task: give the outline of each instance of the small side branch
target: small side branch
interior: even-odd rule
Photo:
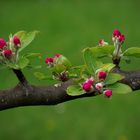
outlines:
[[[15,74],[17,77],[20,83],[21,84],[25,86],[29,83],[27,81],[21,70],[12,69]]]

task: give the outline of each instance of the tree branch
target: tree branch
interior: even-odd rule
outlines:
[[[0,110],[3,110],[16,107],[22,106],[41,105],[55,105],[59,103],[65,102],[67,101],[85,97],[89,97],[99,95],[99,94],[95,92],[89,93],[83,94],[85,95],[73,96],[69,96],[66,92],[67,87],[73,83],[73,82],[74,81],[70,80],[61,84],[62,85],[57,87],[55,86],[47,86],[45,87],[41,86],[37,86],[31,85],[29,84],[24,76],[21,71],[17,70],[14,70],[14,72],[17,76],[20,82],[17,86],[11,89],[7,90],[0,90]],[[121,70],[117,67],[113,69],[113,72],[121,74],[125,76],[125,78],[119,82],[129,85],[133,90],[137,90],[140,89],[140,71],[127,72]],[[25,84],[20,84],[23,83]]]

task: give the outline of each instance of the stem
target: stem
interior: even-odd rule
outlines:
[[[24,85],[25,86],[29,83],[27,81],[21,70],[13,69],[12,69],[15,74],[20,82],[20,84]]]
[[[115,46],[115,49],[113,53],[113,57],[112,61],[113,59],[113,64],[116,64],[114,65],[119,66],[120,60],[121,46],[122,45],[118,44]]]

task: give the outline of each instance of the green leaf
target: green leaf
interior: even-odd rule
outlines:
[[[140,58],[140,48],[138,47],[130,47],[132,48],[128,48],[123,54],[123,56],[131,56],[135,57]]]
[[[120,83],[117,83],[110,85],[107,87],[113,91],[113,93],[120,94],[126,94],[132,92],[132,90],[128,85]]]
[[[5,64],[7,65],[6,66],[13,69],[19,69],[19,66],[15,64],[9,62]]]
[[[42,57],[43,56],[39,53],[29,53],[23,56],[28,57],[30,58],[31,57],[38,57],[40,60]]]
[[[127,64],[131,63],[131,61],[129,57],[127,56],[121,56],[121,58],[123,61],[124,59]]]
[[[65,56],[62,55],[60,56],[56,59],[56,66],[57,64],[66,66],[67,68],[71,67],[71,63],[70,62]]]
[[[76,96],[84,94],[85,92],[81,87],[80,85],[72,85],[68,87],[67,90],[66,90],[68,95],[72,96]]]
[[[52,69],[52,71],[57,72],[55,73],[60,73],[66,71],[66,67],[65,66],[61,64],[59,64],[55,65]]]
[[[37,79],[42,80],[46,79],[48,77],[43,73],[39,72],[35,72],[34,75]],[[52,79],[52,78],[51,77],[51,79]]]
[[[90,48],[91,52],[93,53],[94,57],[100,58],[105,57],[112,55],[112,54],[114,50],[114,46],[112,45],[108,45],[106,46],[102,46],[104,47],[98,46]]]
[[[90,48],[86,48],[83,53],[84,53],[84,60],[86,64],[87,68],[87,69],[91,75],[92,74],[96,72],[95,71],[101,67],[103,65],[101,61],[98,60],[94,57],[92,52]]]
[[[15,32],[14,36],[18,36],[20,38],[21,42],[27,33],[26,31],[20,31],[16,33]]]
[[[125,77],[121,75],[116,73],[109,73],[107,76],[107,77],[104,82],[106,83],[104,84],[108,84],[107,85],[116,83],[116,82],[121,80]]]
[[[16,65],[18,66],[18,69],[22,69],[28,66],[29,62],[29,60],[25,57],[21,57]]]
[[[15,35],[21,36],[21,46],[18,51],[19,52],[20,52],[25,48],[33,41],[35,37],[38,32],[39,31],[34,31],[27,33],[24,31],[20,31],[22,32],[19,32]]]
[[[81,77],[81,76],[84,72],[86,70],[86,66],[84,65],[81,65],[77,66],[71,67],[70,71],[69,69],[70,75],[72,74],[75,75],[79,76],[78,75]]]
[[[111,63],[106,63],[108,64],[103,64],[100,69],[97,70],[96,73],[99,71],[101,71],[110,72],[115,66],[115,64]]]

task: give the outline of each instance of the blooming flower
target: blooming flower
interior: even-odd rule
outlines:
[[[0,49],[3,49],[6,45],[7,47],[7,45],[6,41],[2,38],[0,38]]]
[[[112,95],[112,90],[106,89],[108,90],[106,90],[102,93],[107,97],[111,97]]]

